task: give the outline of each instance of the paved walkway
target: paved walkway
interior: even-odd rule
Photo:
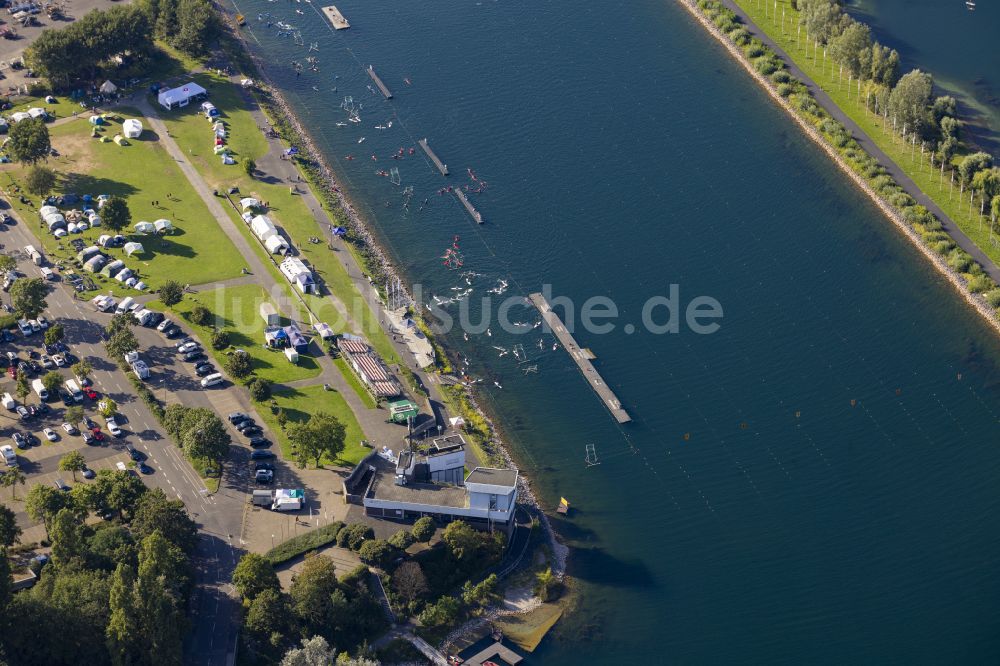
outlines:
[[[939,219],[944,229],[962,249],[969,253],[984,269],[994,281],[1000,282],[1000,269],[986,253],[981,250],[935,202],[919,188],[909,176],[887,155],[878,146],[830,97],[819,85],[799,68],[793,59],[732,0],[722,0],[724,5],[736,13],[750,32],[764,43],[785,61],[791,74],[807,86],[817,101],[833,117],[847,128],[865,151],[879,161],[901,187],[919,203],[924,206]]]

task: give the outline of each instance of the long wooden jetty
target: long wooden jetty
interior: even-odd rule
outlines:
[[[440,172],[443,175],[447,176],[449,174],[447,165],[442,162],[429,146],[426,138],[422,138],[418,143]]]
[[[472,204],[462,190],[458,189],[453,189],[456,196],[473,219],[479,224],[484,224],[484,220],[482,215]]]
[[[336,6],[331,5],[322,8],[324,14],[330,21],[336,30],[341,30],[349,28],[350,24],[341,13]]]
[[[376,73],[370,64],[366,71],[370,77],[379,89],[386,99],[392,99],[392,94],[388,88]]]
[[[630,422],[632,417],[622,408],[620,401],[612,390],[606,384],[591,362],[594,355],[588,350],[581,348],[542,294],[538,293],[533,293],[528,296],[532,302],[539,311],[544,321],[577,365],[590,385],[604,403],[619,424]]]

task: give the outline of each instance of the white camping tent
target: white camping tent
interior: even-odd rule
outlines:
[[[25,112],[15,112],[9,117],[13,123],[17,123],[31,118],[29,114]]]
[[[172,229],[172,224],[169,220],[165,219],[159,219],[154,222],[154,228],[157,233],[164,233]]]
[[[251,222],[251,230],[259,239],[263,241],[272,236],[277,234],[276,228],[269,218],[265,215],[256,215]]]
[[[260,207],[260,202],[258,199],[251,197],[246,197],[240,200],[240,204],[244,212],[255,208]]]
[[[107,79],[100,87],[100,92],[104,94],[112,94],[118,91],[118,87],[114,83]]]
[[[112,236],[104,234],[106,235],[100,235],[97,241],[98,245],[102,247],[107,247],[108,243],[112,238]]]
[[[28,108],[28,113],[31,118],[37,118],[45,119],[48,114],[46,110],[38,107]]]
[[[127,138],[138,138],[142,133],[143,127],[140,121],[135,119],[127,119],[122,123],[123,132]]]
[[[39,215],[44,219],[47,215],[55,213],[59,213],[59,209],[57,207],[49,205],[44,205],[39,210]]]
[[[288,243],[279,235],[275,234],[263,241],[265,248],[272,254],[284,254],[288,251],[289,247]]]
[[[134,225],[134,228],[137,233],[153,233],[155,230],[155,226],[151,223],[147,221],[140,221]]]
[[[129,242],[124,245],[124,250],[126,254],[130,256],[135,253],[140,253],[141,255],[144,251],[142,244],[137,242]]]

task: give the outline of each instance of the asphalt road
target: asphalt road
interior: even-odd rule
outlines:
[[[119,453],[128,442],[144,453],[154,473],[142,476],[144,482],[182,500],[197,523],[201,537],[196,565],[198,584],[190,606],[191,631],[188,636],[186,664],[226,665],[235,645],[238,624],[237,603],[229,579],[241,553],[239,540],[248,488],[249,450],[244,446],[235,447],[227,462],[220,491],[212,495],[176,446],[159,431],[159,423],[133,392],[129,381],[115,363],[108,359],[101,340],[102,329],[111,316],[97,312],[89,302],[76,299],[71,286],[56,281],[48,298],[47,318],[64,324],[67,342],[75,356],[86,359],[95,367],[91,376],[96,390],[114,399],[124,420],[124,435],[99,447],[79,446],[89,461]],[[150,386],[162,400],[215,410],[224,418],[230,410],[256,414],[243,393],[231,388],[202,389],[191,367],[175,358],[171,342],[154,329],[135,328],[144,357],[151,366]],[[23,219],[0,233],[3,252],[14,255],[28,243],[40,247]],[[8,438],[13,429],[39,431],[47,425],[56,429],[62,421],[62,406],[52,402],[54,414],[28,428],[14,422],[0,424],[0,437]],[[42,333],[26,339],[21,337],[4,348],[23,351],[42,346]],[[27,470],[32,473],[50,471],[58,465],[58,456],[42,458]],[[18,269],[29,277],[39,276],[38,268],[21,256]],[[243,443],[239,435],[232,430],[234,443]],[[84,404],[90,414],[94,407]]]

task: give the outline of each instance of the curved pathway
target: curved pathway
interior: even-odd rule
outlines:
[[[986,253],[975,244],[943,210],[927,195],[914,182],[829,96],[816,82],[800,69],[793,59],[732,0],[721,0],[723,5],[735,12],[751,33],[765,44],[784,61],[792,75],[804,83],[817,101],[831,116],[844,125],[865,151],[879,162],[905,191],[938,218],[945,232],[949,234],[960,247],[971,255],[996,282],[1000,284],[1000,269]]]

